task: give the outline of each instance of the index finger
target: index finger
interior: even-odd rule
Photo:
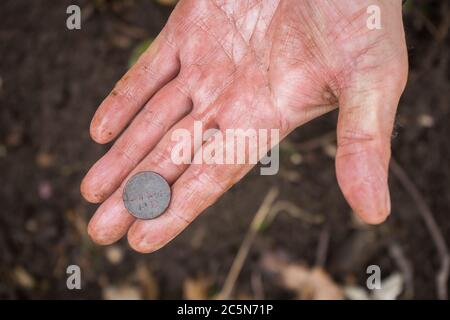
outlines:
[[[163,28],[163,30],[142,55],[135,64],[117,83],[114,88],[101,104],[97,110],[91,122],[90,131],[91,137],[98,143],[107,143],[116,137],[125,127],[134,116],[152,96],[155,93],[167,83],[175,77],[179,70],[179,63],[177,50],[174,44],[169,41]]]

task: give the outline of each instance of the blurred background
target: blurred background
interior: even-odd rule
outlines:
[[[0,298],[84,298],[109,299],[126,298],[165,299],[169,298],[208,299],[217,297],[295,299],[419,299],[446,298],[448,288],[450,229],[450,87],[449,52],[450,1],[430,1],[409,0],[403,9],[410,60],[409,82],[400,104],[393,140],[393,159],[390,177],[393,206],[391,218],[381,226],[366,226],[354,217],[337,186],[334,169],[336,111],[296,130],[281,146],[281,167],[278,176],[260,176],[258,168],[254,170],[192,224],[182,235],[154,254],[143,255],[133,252],[124,241],[108,247],[97,246],[87,237],[86,226],[96,207],[83,201],[79,192],[80,181],[89,168],[110,147],[97,145],[89,138],[89,122],[98,105],[133,61],[163,26],[176,0],[94,0],[90,1],[2,0],[0,7]],[[66,7],[77,3],[82,9],[82,29],[70,31],[66,28]],[[372,293],[366,289],[367,269],[369,265],[380,265],[383,289]],[[66,268],[73,264],[81,266],[82,290],[68,290]]]

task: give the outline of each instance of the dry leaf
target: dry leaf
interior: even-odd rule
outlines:
[[[204,300],[208,299],[208,293],[211,283],[210,279],[204,278],[199,278],[195,279],[191,278],[187,278],[183,284],[183,295],[184,299],[191,300]]]
[[[382,281],[381,282],[381,288],[377,289],[369,290],[362,287],[356,286],[346,286],[344,289],[345,295],[348,299],[353,300],[396,300],[403,290],[404,281],[403,276],[399,273],[394,273]]]
[[[22,287],[26,289],[32,289],[35,285],[35,281],[33,277],[22,267],[16,267],[14,271],[14,277],[17,283]]]
[[[138,263],[135,273],[137,281],[140,283],[143,290],[143,295],[145,299],[154,300],[159,298],[159,287],[157,282],[150,269],[143,263]]]
[[[267,269],[278,274],[283,285],[287,288],[295,292],[298,299],[321,300],[340,300],[344,298],[342,290],[331,278],[325,271],[320,268],[315,268],[311,269],[300,264],[296,263],[289,263],[280,257],[272,254],[270,254],[263,258],[263,266]]]
[[[374,300],[395,300],[400,295],[403,290],[404,281],[403,276],[399,273],[393,273],[388,277],[381,282],[381,289],[376,290],[372,290],[372,296]]]
[[[251,297],[248,293],[242,292],[238,292],[236,295],[236,299],[239,300],[251,300],[253,299],[252,296]]]
[[[138,300],[142,299],[141,291],[140,291],[138,287],[134,286],[126,285],[125,285],[117,287],[115,286],[109,286],[103,289],[103,299],[108,300]]]
[[[347,298],[351,300],[370,300],[370,297],[366,289],[363,288],[358,286],[348,286],[344,287],[344,293]]]

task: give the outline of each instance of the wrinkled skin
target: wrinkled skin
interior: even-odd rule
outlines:
[[[106,143],[118,137],[112,148],[89,171],[82,183],[81,192],[89,202],[102,203],[89,224],[88,233],[98,244],[112,244],[127,233],[131,247],[140,252],[151,252],[160,248],[181,232],[194,219],[251,169],[252,165],[178,165],[171,162],[170,154],[175,142],[171,140],[171,132],[177,128],[192,130],[194,120],[202,120],[204,128],[278,128],[283,138],[297,127],[339,106],[337,130],[338,147],[336,158],[336,171],[339,184],[347,201],[363,221],[374,224],[384,222],[390,211],[390,200],[387,180],[391,134],[397,105],[407,80],[407,57],[402,20],[400,0],[348,0],[344,1],[304,0],[269,1],[181,0],[166,25],[152,45],[118,83],[96,112],[91,125],[91,136],[97,143]],[[154,220],[135,220],[126,210],[122,202],[123,187],[129,177],[142,170],[156,171],[166,178],[172,186],[172,200],[167,212]],[[374,3],[381,8],[382,30],[370,30],[366,24],[368,18],[367,7]]]

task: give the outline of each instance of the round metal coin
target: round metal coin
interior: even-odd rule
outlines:
[[[123,201],[126,208],[132,215],[139,219],[153,219],[161,215],[167,208],[171,198],[171,190],[169,185],[165,179],[160,175],[151,171],[144,171],[137,174],[130,178],[126,184],[123,193]]]

